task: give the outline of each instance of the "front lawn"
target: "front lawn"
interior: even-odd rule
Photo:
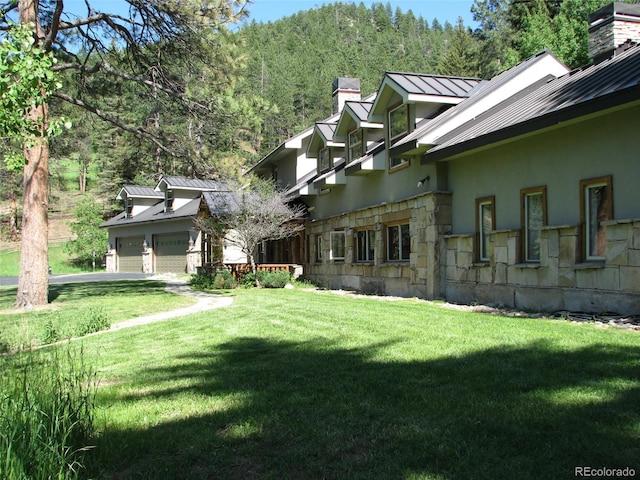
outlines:
[[[52,274],[57,275],[64,274],[83,273],[91,270],[90,268],[78,266],[73,263],[75,259],[68,254],[65,249],[64,244],[50,244],[48,251],[49,264]],[[0,277],[5,276],[18,276],[20,265],[20,251],[0,251]],[[101,257],[97,260],[97,265],[101,270]]]
[[[16,296],[16,287],[0,287],[0,353],[42,345],[108,328],[111,324],[136,317],[180,308],[195,303],[193,298],[166,293],[164,282],[152,281],[120,281],[54,284],[49,285],[49,304],[28,312],[12,309]]]
[[[84,354],[97,370],[99,379],[96,447],[91,468],[98,478],[349,479],[539,479],[574,478],[575,467],[630,467],[640,474],[640,333],[555,320],[515,318],[457,311],[414,300],[390,301],[297,290],[264,290],[236,290],[232,307],[84,339]]]

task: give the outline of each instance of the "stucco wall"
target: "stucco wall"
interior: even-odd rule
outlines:
[[[365,175],[350,175],[346,177],[347,183],[344,185],[330,186],[331,192],[327,194],[304,197],[306,203],[316,209],[311,214],[312,220],[319,220],[376,205],[404,200],[433,189],[437,181],[436,167],[432,165],[422,167],[418,159],[413,159],[408,167],[389,173],[388,170],[372,172]],[[421,187],[417,187],[417,182],[428,175],[431,181]]]
[[[521,189],[540,186],[547,186],[548,225],[578,224],[580,220],[580,180],[609,175],[613,175],[614,214],[616,218],[640,218],[640,159],[637,151],[638,121],[640,114],[640,105],[632,108],[571,125],[461,158],[449,161],[449,190],[453,192],[453,233],[472,233],[475,228],[475,199],[495,194],[496,229],[520,228],[520,213],[519,198]]]
[[[636,150],[637,120],[640,116],[640,109],[637,105],[632,108],[572,125],[449,162],[449,184],[453,194],[453,235],[446,237],[445,294],[447,299],[464,303],[479,302],[531,310],[572,310],[636,314],[640,312],[640,214],[640,158]],[[580,196],[580,180],[600,177],[612,175],[614,220],[605,222],[607,242],[604,262],[586,262],[581,257]],[[540,263],[521,263],[520,244],[520,189],[546,185],[548,224],[541,232]],[[474,264],[475,198],[495,195],[496,230],[490,236],[490,262]]]

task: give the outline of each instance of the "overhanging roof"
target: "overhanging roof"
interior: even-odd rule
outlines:
[[[160,192],[156,191],[153,187],[136,185],[124,185],[116,196],[116,200],[123,200],[127,197],[134,198],[163,198],[164,195]]]
[[[369,121],[380,121],[387,108],[392,92],[396,93],[402,97],[403,103],[415,103],[420,102],[442,104],[458,104],[470,94],[483,80],[477,78],[395,72],[385,72],[375,101],[369,116]]]
[[[156,191],[163,191],[168,189],[196,190],[201,191],[224,190],[227,188],[222,183],[214,180],[199,179],[193,178],[174,176],[165,176],[160,180],[155,188]]]
[[[495,143],[506,141],[540,130],[557,126],[561,123],[612,109],[622,105],[640,101],[640,44],[614,57],[598,64],[581,68],[557,79],[550,81],[515,101],[507,101],[474,121],[470,122],[441,138],[441,142],[423,155],[422,164],[444,159]]]
[[[162,222],[180,220],[195,217],[198,211],[200,200],[199,196],[174,211],[165,212],[164,202],[162,201],[150,207],[133,217],[126,218],[124,211],[112,219],[106,221],[99,226],[103,228],[118,227],[122,227],[153,222]]]

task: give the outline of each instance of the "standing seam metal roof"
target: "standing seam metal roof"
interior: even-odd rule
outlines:
[[[163,197],[163,194],[155,190],[153,187],[136,185],[126,185],[121,188],[127,193],[128,197],[144,197],[159,198]]]
[[[476,78],[454,77],[394,72],[387,72],[386,75],[409,94],[431,95],[444,96],[465,97],[481,80]]]
[[[163,181],[168,185],[174,188],[181,188],[196,189],[219,190],[224,189],[224,185],[217,181],[213,180],[207,180],[175,176],[164,176],[159,183]]]
[[[357,117],[361,122],[367,121],[369,113],[371,110],[374,102],[362,102],[346,101],[345,106],[349,108]]]
[[[443,142],[429,151],[426,156],[471,140],[557,112],[563,111],[609,95],[640,86],[640,44],[613,58],[598,64],[584,67],[551,81],[515,102],[505,102],[502,108],[496,107],[491,115],[477,122],[471,122],[442,138]],[[443,152],[437,156],[444,159]]]

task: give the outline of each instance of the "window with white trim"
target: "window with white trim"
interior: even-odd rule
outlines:
[[[125,202],[125,218],[131,218],[133,217],[132,213],[133,209],[133,199],[129,197],[126,197]]]
[[[346,232],[343,230],[339,231],[334,231],[330,232],[330,260],[344,260],[345,258],[346,236]]]
[[[547,224],[547,218],[546,187],[535,187],[521,190],[521,201],[522,251],[522,257],[525,262],[540,262],[540,236],[542,227]]]
[[[581,223],[584,225],[583,230],[583,243],[585,260],[604,260],[605,256],[606,240],[606,228],[602,223],[613,218],[612,176],[607,176],[598,178],[580,181],[582,201],[581,199]]]
[[[348,142],[349,146],[348,155],[348,162],[358,159],[364,155],[363,129],[360,128],[348,133]]]
[[[409,223],[403,223],[401,224],[390,225],[386,227],[386,241],[387,261],[408,261],[410,258],[410,247],[411,243],[410,234]]]
[[[407,104],[402,104],[388,111],[388,120],[389,142],[391,144],[395,140],[400,138],[409,132],[409,112]]]
[[[365,230],[360,230],[356,232],[356,262],[374,262],[375,258],[375,230],[369,229]]]
[[[476,251],[477,259],[482,262],[488,262],[490,254],[489,248],[491,232],[495,229],[495,197],[492,196],[476,199]]]
[[[165,212],[169,212],[173,210],[174,196],[174,192],[171,190],[167,190],[165,193],[165,203],[164,201],[165,208]]]
[[[319,151],[318,156],[318,165],[319,173],[325,172],[331,168],[330,152],[329,148],[324,148]]]

